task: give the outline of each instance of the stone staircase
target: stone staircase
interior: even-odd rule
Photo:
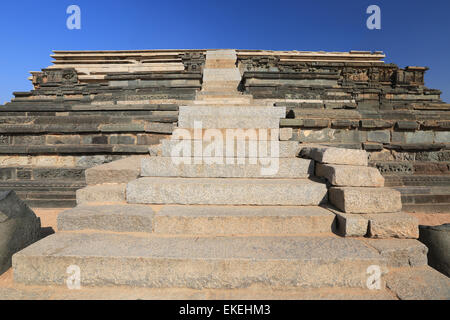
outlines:
[[[77,191],[77,207],[61,213],[58,218],[58,232],[19,252],[13,258],[14,279],[19,285],[60,286],[66,283],[68,266],[78,266],[81,273],[81,286],[91,288],[94,297],[105,298],[103,288],[107,287],[117,293],[111,297],[124,297],[119,293],[120,288],[142,288],[161,291],[142,291],[138,297],[167,298],[223,298],[347,299],[450,298],[450,280],[427,266],[427,248],[417,241],[417,222],[401,214],[400,193],[384,187],[384,180],[375,168],[368,168],[366,151],[311,147],[301,150],[296,142],[279,140],[279,122],[285,115],[285,108],[236,103],[238,82],[233,50],[207,52],[203,91],[192,106],[180,107],[178,127],[170,140],[163,140],[159,150],[151,149],[151,156],[136,156],[86,170],[87,187]],[[218,142],[231,128],[234,137],[246,137],[244,146],[229,147]],[[371,265],[381,272],[380,287],[370,290]],[[231,99],[216,104],[209,100],[219,90]],[[71,298],[84,297],[81,289],[79,295],[71,292]],[[208,72],[214,68],[219,74]]]

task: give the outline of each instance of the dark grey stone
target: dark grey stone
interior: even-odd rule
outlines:
[[[40,229],[41,227],[40,220],[28,206],[21,200],[17,196],[14,191],[8,191],[4,192],[0,192],[0,274],[7,270],[11,265],[11,261],[12,255],[38,240],[40,237]]]
[[[450,223],[437,226],[419,226],[419,240],[427,246],[429,250],[428,257],[429,265],[446,275],[450,278]]]

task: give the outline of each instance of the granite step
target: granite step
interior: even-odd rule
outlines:
[[[282,286],[310,288],[339,287],[366,289],[368,266],[377,265],[384,269],[388,260],[371,247],[356,239],[346,239],[333,236],[239,237],[182,237],[138,236],[127,234],[95,233],[75,233],[61,232],[45,238],[14,255],[13,260],[14,278],[17,283],[33,285],[44,284],[64,285],[67,279],[67,267],[76,265],[81,269],[81,286],[111,286],[126,285],[139,287],[204,289],[209,288],[245,288],[254,285],[273,287]]]
[[[205,116],[228,117],[234,117],[238,118],[242,116],[246,117],[250,116],[283,118],[286,115],[285,108],[279,107],[274,107],[268,106],[261,105],[257,106],[232,106],[225,108],[220,108],[208,106],[181,106],[179,115],[180,119],[187,116]]]
[[[277,178],[307,178],[314,174],[314,164],[311,160],[296,158],[253,159],[253,165],[248,158],[245,164],[240,164],[233,160],[231,164],[227,164],[223,159],[206,158],[200,159],[199,163],[196,163],[197,158],[147,157],[142,159],[141,177],[175,177],[198,178]],[[213,163],[215,159],[220,163]]]
[[[83,205],[64,211],[58,215],[58,231],[95,230],[119,232],[140,232],[171,235],[177,234],[192,235],[301,235],[307,234],[330,233],[334,230],[335,215],[326,209],[317,206],[305,207],[231,206],[179,206],[175,205],[159,207],[146,205],[117,204],[119,205]]]
[[[178,128],[195,128],[195,123],[199,124],[204,128],[215,128],[219,129],[223,128],[236,129],[262,128],[271,129],[279,128],[280,119],[273,117],[255,116],[227,117],[223,117],[204,115],[194,115],[190,116],[183,116],[178,119]],[[220,103],[225,105],[227,103]]]
[[[297,206],[312,206],[321,204],[327,200],[327,189],[326,184],[306,179],[256,179],[218,178],[176,178],[144,177],[128,183],[126,194],[128,203],[141,204],[186,204],[225,205],[270,205]]]
[[[85,171],[86,181],[87,185],[94,185],[106,183],[126,183],[139,177],[140,171],[141,161],[145,156],[132,156],[126,158],[90,168]]]
[[[91,185],[76,191],[76,196],[77,204],[89,203],[102,202],[121,202],[125,201],[126,196],[125,195],[126,187],[126,183],[104,183],[106,184]]]
[[[197,156],[233,158],[237,157],[244,158],[265,158],[269,157],[274,158],[295,158],[299,154],[301,147],[297,141],[273,141],[261,139],[261,141],[252,140],[248,141],[234,139],[233,147],[227,148],[227,136],[225,136],[221,150],[221,154],[214,154],[212,149],[217,141],[210,142],[198,140],[183,140],[167,139],[161,140],[162,148],[161,156],[166,157],[170,157],[174,156],[178,157]],[[255,131],[254,134],[260,136],[259,131]],[[183,153],[185,149],[188,154]],[[235,134],[239,137],[239,132]],[[267,131],[267,136],[270,134]],[[211,151],[206,153],[207,150]],[[190,138],[196,138],[194,136]]]

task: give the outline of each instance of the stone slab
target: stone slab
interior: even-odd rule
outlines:
[[[360,213],[364,214],[375,213],[384,213],[401,211],[402,205],[400,192],[393,189],[387,188],[357,187],[333,187],[329,189],[329,196],[330,202],[343,212],[348,213]]]
[[[390,272],[386,276],[386,286],[397,295],[399,299],[404,300],[450,300],[450,279],[432,268],[428,266],[420,268],[408,268]]]
[[[279,128],[280,119],[275,117],[253,116],[231,117],[221,117],[205,115],[194,115],[190,116],[183,116],[178,119],[178,128],[194,128],[200,124],[204,128],[215,128],[220,129],[225,128],[235,129],[243,128],[241,129],[257,128],[255,129],[263,128],[272,129]]]
[[[88,186],[84,188],[76,190],[76,194],[77,204],[81,204],[91,202],[123,202],[125,199],[126,184],[118,183],[120,184],[103,184]]]
[[[179,118],[195,116],[202,116],[231,117],[237,117],[235,118],[244,117],[267,117],[284,118],[286,115],[286,107],[258,106],[229,106],[224,108],[220,108],[216,106],[206,106],[179,106]],[[237,96],[230,96],[235,97]]]
[[[260,206],[195,206],[165,206],[155,215],[154,226],[154,232],[164,234],[227,235],[233,234],[274,235],[325,233],[332,232],[334,224],[335,216],[329,211],[320,207],[282,207]]]
[[[364,241],[369,245],[375,248],[381,255],[387,259],[388,266],[397,268],[400,267],[416,267],[427,266],[427,256],[428,248],[423,244],[417,240],[409,239],[365,239]]]
[[[290,286],[308,288],[331,287],[366,288],[367,268],[371,265],[383,265],[384,261],[379,254],[358,240],[330,237],[138,237],[125,234],[90,233],[60,233],[48,237],[13,256],[14,280],[19,283],[30,284],[65,284],[68,266],[77,265],[81,272],[81,286],[122,285],[167,288],[246,288],[255,284],[271,286]]]
[[[398,212],[394,213],[372,214],[365,215],[369,220],[369,233],[368,233],[371,238],[394,238],[411,239],[415,239],[419,238],[418,219],[412,216],[402,212]]]
[[[336,213],[337,223],[337,230],[339,235],[346,237],[362,237],[366,236],[368,232],[368,228],[369,220],[362,215],[358,214],[352,214]]]
[[[367,152],[363,150],[349,149],[329,147],[306,147],[301,150],[301,156],[315,160],[320,163],[337,164],[347,165],[366,166],[368,165],[368,156]]]
[[[378,170],[378,169],[371,167],[344,165],[338,165],[322,164],[318,163],[316,166],[315,172],[317,176],[324,177],[334,186],[343,186],[366,187],[384,187],[384,179]]]
[[[41,225],[40,220],[28,206],[21,200],[18,197],[14,191],[0,191],[0,274],[1,274],[10,268],[12,255],[29,245],[40,239],[41,233]]]
[[[253,159],[255,164],[251,164],[248,158],[245,164],[238,164],[234,160],[232,164],[228,164],[220,159],[215,159],[222,164],[214,163],[212,158],[204,158],[200,163],[196,164],[197,159],[188,158],[164,157],[147,157],[142,160],[141,176],[146,177],[177,177],[200,178],[260,178],[264,177],[269,178],[306,178],[313,174],[314,165],[312,160],[296,158],[279,158]]]
[[[231,158],[237,157],[244,158],[265,158],[269,157],[290,158],[297,157],[301,148],[297,141],[249,140],[240,140],[224,137],[223,140],[219,140],[212,139],[212,141],[204,140],[183,140],[167,139],[161,140],[161,155],[164,157],[208,157]],[[229,143],[230,147],[226,146],[229,139]],[[218,151],[217,155],[215,152],[216,148]]]
[[[243,179],[201,178],[161,178],[140,178],[127,184],[127,199],[129,203],[152,204],[195,204],[218,205],[267,205],[306,206],[317,205],[326,201],[327,189],[325,184],[305,179]]]
[[[149,233],[153,232],[153,223],[154,213],[151,207],[140,205],[104,205],[96,206],[83,205],[64,211],[58,215],[58,231],[89,230],[99,230],[119,232],[145,232]]]
[[[141,160],[144,156],[133,156],[126,158],[122,159],[88,169],[85,171],[86,181],[87,185],[93,185],[107,183],[126,183],[139,177],[140,170],[140,166]]]

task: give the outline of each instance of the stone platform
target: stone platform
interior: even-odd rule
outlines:
[[[8,297],[103,298],[143,298],[284,299],[450,299],[450,279],[427,266],[427,248],[418,241],[418,220],[402,212],[401,193],[384,185],[385,181],[377,169],[369,166],[369,154],[364,150],[302,145],[288,137],[291,130],[281,133],[280,126],[286,115],[285,108],[258,103],[252,95],[243,98],[238,77],[242,72],[239,63],[239,52],[232,50],[206,51],[201,90],[193,103],[180,106],[176,135],[161,141],[161,146],[148,148],[149,154],[127,158],[87,169],[85,173],[87,186],[77,191],[77,206],[60,214],[58,218],[58,232],[13,255],[14,286],[0,291]],[[70,294],[61,290],[68,278],[67,271],[70,266],[80,269],[82,289]],[[227,130],[237,130],[236,136],[246,144],[241,148],[221,143],[222,133]],[[270,131],[262,140],[257,136],[249,139],[246,133]],[[204,136],[209,132],[217,134],[214,142]],[[276,164],[274,171],[265,171],[268,164]],[[200,131],[195,130],[197,120],[203,124]],[[356,55],[340,56],[336,54],[335,58],[347,59]],[[36,296],[36,288],[47,288]],[[274,152],[265,153],[267,145]],[[200,147],[200,152],[186,152]],[[364,59],[376,58],[359,54]],[[204,151],[214,149],[213,155]],[[220,102],[220,96],[228,96]]]

